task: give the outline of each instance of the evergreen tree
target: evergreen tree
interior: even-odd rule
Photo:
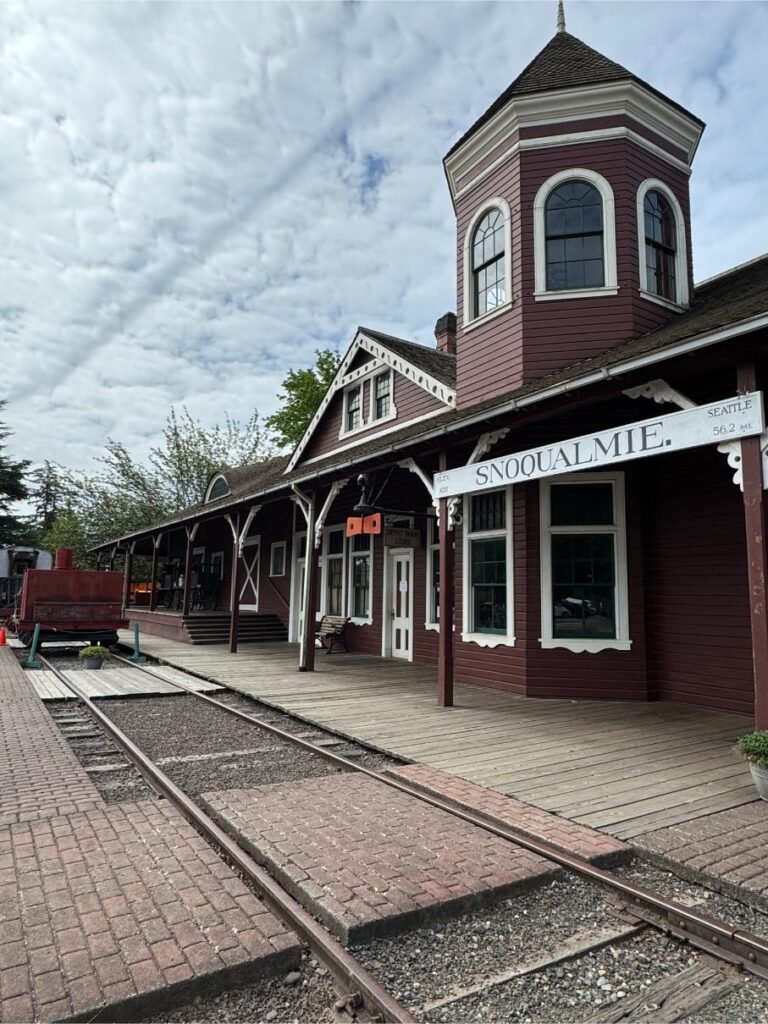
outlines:
[[[29,542],[31,533],[29,524],[14,515],[11,506],[15,503],[26,498],[28,493],[24,478],[30,464],[27,460],[13,460],[6,452],[6,441],[12,432],[4,423],[0,421],[0,546],[25,544]],[[4,408],[6,403],[0,400],[0,411]]]

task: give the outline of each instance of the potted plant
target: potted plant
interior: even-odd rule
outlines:
[[[747,734],[739,739],[737,748],[744,758],[749,762],[753,780],[759,796],[764,800],[768,800],[768,730],[761,730]]]
[[[100,669],[104,660],[109,657],[109,651],[100,644],[86,646],[81,649],[78,656],[83,659],[85,669]]]

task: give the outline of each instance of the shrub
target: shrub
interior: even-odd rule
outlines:
[[[103,660],[109,658],[109,651],[103,646],[99,644],[86,646],[80,650],[78,656],[81,658],[97,658]]]
[[[768,730],[763,730],[750,733],[740,738],[737,744],[737,748],[746,760],[761,767],[768,768]]]

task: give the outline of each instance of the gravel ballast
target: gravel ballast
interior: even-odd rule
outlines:
[[[191,795],[230,788],[249,788],[336,773],[343,770],[320,756],[303,750],[192,696],[114,699],[100,705],[107,715],[179,785]],[[344,753],[347,745],[332,748]]]
[[[300,970],[282,978],[243,986],[214,996],[197,996],[190,1002],[156,1016],[144,1018],[153,1024],[187,1024],[191,1022],[262,1022],[281,1024],[296,1022],[303,1024],[321,1024],[338,1020],[333,1011],[337,995],[328,971],[305,953]]]

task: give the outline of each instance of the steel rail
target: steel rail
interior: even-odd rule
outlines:
[[[41,661],[81,702],[110,735],[153,788],[169,799],[194,826],[212,840],[228,860],[235,864],[253,883],[274,913],[306,942],[316,957],[324,963],[350,994],[359,993],[368,1009],[383,1016],[385,1020],[397,1024],[415,1024],[415,1018],[391,996],[375,978],[292,897],[200,807],[130,740],[75,683],[68,679],[42,655]]]
[[[768,979],[768,939],[695,910],[639,884],[634,883],[608,870],[521,831],[489,814],[472,812],[438,796],[431,795],[402,780],[366,767],[238,709],[229,706],[206,694],[198,692],[143,665],[138,665],[116,655],[117,659],[218,708],[259,727],[278,737],[337,765],[364,774],[373,779],[512,843],[516,844],[577,874],[619,893],[629,903],[634,914],[649,923],[725,961],[738,966],[764,979]],[[229,692],[248,697],[228,688]]]

